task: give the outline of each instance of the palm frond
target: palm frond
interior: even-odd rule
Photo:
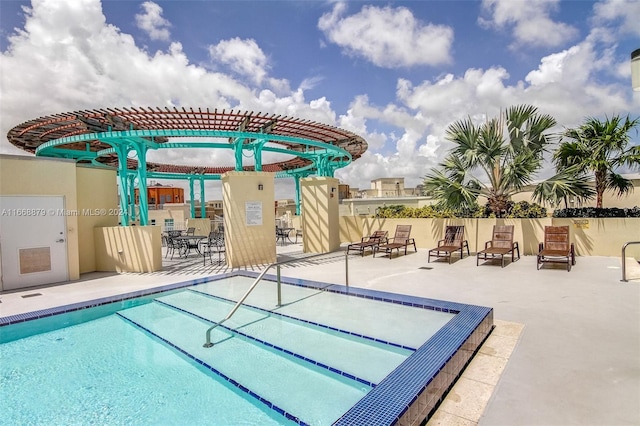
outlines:
[[[575,198],[579,205],[595,197],[595,192],[587,177],[583,174],[579,174],[577,168],[566,168],[554,176],[536,185],[532,197],[535,202],[542,203],[546,202],[554,206],[558,206],[561,202],[566,200],[571,197]]]
[[[609,173],[606,178],[606,188],[612,191],[619,197],[627,194],[633,191],[633,183],[631,180],[627,179],[620,175],[615,173]]]

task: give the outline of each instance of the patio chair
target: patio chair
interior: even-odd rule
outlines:
[[[171,252],[171,258],[172,260],[176,249],[181,257],[184,247],[184,241],[175,238],[181,236],[181,231],[168,231],[166,237],[166,245],[167,251],[166,249],[165,259]]]
[[[200,247],[200,251],[203,256],[203,266],[206,265],[206,261],[207,255],[211,263],[213,263],[212,258],[212,254],[217,253],[218,257],[218,264],[222,263],[222,255],[225,254],[225,250],[224,233],[215,231],[211,231],[207,240],[201,243]]]
[[[569,226],[545,226],[544,243],[539,243],[539,252],[537,256],[537,269],[539,270],[543,263],[567,263],[567,271],[571,271],[571,266],[575,264],[575,253],[574,244],[570,242]]]
[[[451,263],[451,257],[454,252],[460,251],[460,258],[463,259],[463,251],[466,247],[468,256],[470,255],[468,241],[464,239],[464,225],[450,225],[445,228],[445,237],[437,242],[438,246],[428,251],[428,264],[430,261],[430,257],[434,256],[438,258],[444,257],[448,258],[448,262]]]
[[[397,225],[394,237],[386,241],[388,242],[377,245],[373,251],[373,257],[375,257],[376,252],[384,251],[388,255],[391,260],[393,250],[397,250],[397,254],[399,257],[399,250],[404,247],[404,254],[407,255],[407,247],[412,244],[416,253],[417,249],[414,238],[410,238],[411,229],[412,225]]]
[[[194,235],[195,233],[196,228],[194,227],[189,227],[185,233],[185,235],[190,236]]]
[[[514,229],[514,225],[494,225],[491,241],[486,241],[484,250],[477,252],[477,265],[478,267],[481,256],[486,262],[488,255],[491,255],[491,259],[499,257],[501,261],[501,267],[504,267],[504,256],[511,253],[511,262],[515,262],[515,253],[517,253],[517,260],[520,259],[519,247],[518,242],[513,242]]]
[[[379,230],[380,231],[374,231],[374,233],[367,237],[363,237],[360,242],[356,243],[349,244],[347,247],[347,255],[352,250],[357,250],[363,257],[365,250],[369,249],[373,252],[381,243],[385,243],[387,239],[388,232]]]

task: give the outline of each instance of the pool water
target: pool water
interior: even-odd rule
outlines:
[[[457,312],[395,302],[361,291],[322,284],[293,282],[282,287],[282,306],[276,306],[276,283],[268,280],[261,283],[231,319],[211,332],[212,348],[203,348],[207,328],[224,318],[253,281],[254,277],[237,274],[170,291],[31,321],[0,327],[0,374],[2,391],[0,424],[117,424],[244,425],[295,424],[330,425],[344,420],[361,406],[366,407],[378,385],[392,382],[409,358],[413,359],[419,351],[458,316]]]

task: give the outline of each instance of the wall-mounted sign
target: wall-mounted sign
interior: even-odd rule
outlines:
[[[262,202],[260,201],[246,201],[245,204],[246,226],[261,226],[263,223],[262,215],[263,217]]]
[[[584,229],[588,229],[589,227],[589,220],[587,219],[574,219],[573,222],[575,228]]]

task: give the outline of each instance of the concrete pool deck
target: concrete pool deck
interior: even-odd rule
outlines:
[[[498,263],[477,266],[473,255],[449,264],[444,261],[427,262],[426,249],[390,260],[381,256],[349,256],[349,286],[492,307],[494,311],[495,329],[432,418],[428,425],[640,425],[640,268],[628,262],[627,276],[631,281],[621,283],[621,261],[619,257],[578,257],[576,264],[569,273],[561,266],[547,265],[537,272],[534,256],[524,256],[518,261],[501,268]],[[120,274],[92,273],[75,282],[0,294],[0,316],[7,316],[196,278],[229,271],[224,266],[212,265],[202,266],[202,257],[166,261],[163,271],[146,274]],[[340,284],[345,284],[344,252],[335,252],[326,256],[281,266],[283,276]],[[279,261],[305,256],[300,243],[277,247]],[[259,265],[247,270],[261,271],[265,265]]]

